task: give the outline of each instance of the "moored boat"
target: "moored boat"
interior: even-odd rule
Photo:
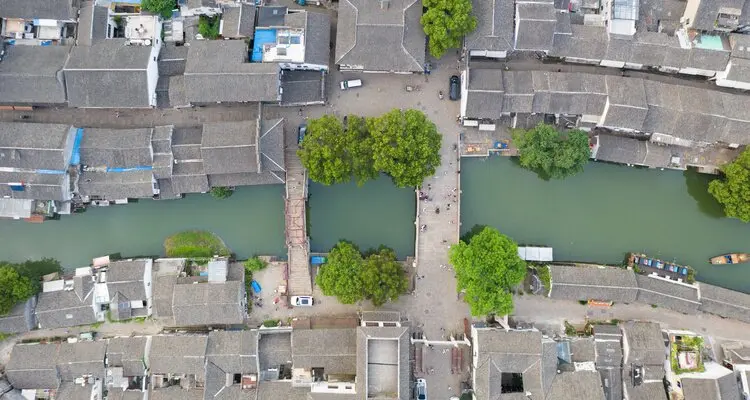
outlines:
[[[726,254],[714,257],[709,260],[711,264],[717,265],[732,264],[737,264],[746,262],[750,261],[750,254],[746,253],[729,253],[731,254]]]

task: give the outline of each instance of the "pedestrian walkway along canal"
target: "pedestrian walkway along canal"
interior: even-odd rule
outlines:
[[[183,199],[159,201],[144,200],[126,205],[115,205],[107,207],[89,207],[87,211],[81,214],[62,216],[60,220],[34,224],[21,221],[0,220],[0,260],[18,261],[46,257],[56,258],[68,269],[91,264],[92,257],[120,252],[123,256],[162,255],[164,238],[173,233],[190,229],[207,230],[218,234],[240,259],[259,254],[286,256],[286,248],[284,242],[284,185],[238,188],[231,197],[221,200],[213,198],[210,194],[188,195]]]
[[[522,244],[546,245],[554,247],[554,259],[620,264],[626,252],[636,251],[667,260],[690,265],[696,268],[698,280],[750,293],[750,263],[731,266],[713,266],[708,263],[709,257],[730,252],[750,252],[750,225],[723,217],[719,206],[707,192],[707,183],[712,177],[689,172],[638,169],[599,163],[589,163],[584,172],[564,180],[544,182],[534,174],[517,166],[514,160],[506,157],[494,157],[487,159],[462,159],[461,186],[462,233],[476,224],[490,224]]]

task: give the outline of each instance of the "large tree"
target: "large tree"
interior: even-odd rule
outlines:
[[[377,118],[368,119],[368,128],[372,137],[372,145],[374,161],[374,168],[390,175],[394,183],[399,187],[420,186],[425,178],[434,174],[436,169],[440,164],[441,135],[437,131],[436,126],[420,111],[411,109],[403,111],[397,108]]]
[[[553,125],[540,124],[529,130],[514,130],[513,135],[513,143],[518,149],[521,166],[537,172],[542,178],[547,179],[551,178],[560,179],[582,172],[590,157],[590,151],[588,135],[584,132],[579,130],[572,130],[563,134],[557,131]]]
[[[724,207],[724,211],[727,216],[737,218],[745,222],[750,222],[750,150],[745,149],[734,161],[722,167],[723,178],[710,181],[708,190],[717,200]]]
[[[465,299],[471,309],[471,314],[475,316],[481,316],[490,314],[507,315],[513,311],[513,304],[511,291],[524,279],[526,271],[526,263],[517,255],[517,245],[513,240],[491,227],[485,227],[482,231],[472,236],[469,242],[460,241],[458,244],[451,246],[449,253],[450,262],[454,267],[457,277],[457,290],[465,292]]]
[[[329,253],[326,263],[322,265],[316,278],[316,282],[326,296],[336,296],[341,303],[348,304],[352,304],[364,298],[362,275],[363,259],[359,249],[351,243],[344,241],[340,241]]]
[[[0,265],[0,315],[7,314],[13,307],[17,303],[30,297],[34,294],[34,286],[29,278],[20,274],[15,267],[9,264]]]
[[[476,28],[477,20],[472,13],[472,5],[471,0],[423,0],[423,6],[427,9],[420,19],[425,33],[429,38],[429,50],[431,55],[436,58],[440,58],[449,48],[460,48],[462,39],[466,34],[470,33]]]
[[[352,174],[356,182],[360,186],[369,180],[377,178],[379,173],[375,168],[372,153],[372,139],[367,127],[367,119],[349,114],[345,128],[345,133],[348,137],[350,144],[351,164]]]
[[[372,301],[375,306],[380,306],[384,304],[388,301],[394,301],[408,289],[408,280],[401,264],[397,259],[393,250],[386,248],[382,248],[366,258],[363,265],[362,276],[364,287],[365,296]]]
[[[311,179],[316,182],[328,185],[347,182],[352,178],[352,166],[349,151],[353,144],[348,135],[344,135],[343,123],[334,115],[325,115],[317,119],[309,120],[305,136],[297,152],[303,165],[307,170]]]

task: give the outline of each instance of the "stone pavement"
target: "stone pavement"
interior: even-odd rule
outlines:
[[[523,296],[514,296],[515,309],[513,315],[513,320],[546,324],[555,323],[561,326],[565,320],[573,323],[579,323],[588,320],[605,320],[618,319],[623,321],[630,320],[638,320],[659,322],[663,328],[688,330],[726,340],[747,340],[750,329],[750,325],[739,321],[702,313],[695,315],[688,315],[671,311],[663,308],[654,308],[647,304],[625,304],[617,303],[609,308],[583,306],[576,301],[553,300],[542,296],[525,295]]]

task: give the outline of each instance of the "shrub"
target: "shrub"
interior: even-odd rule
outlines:
[[[233,189],[226,187],[215,187],[211,188],[210,192],[212,196],[218,199],[224,199],[230,197],[233,193]]]
[[[268,264],[267,262],[257,257],[253,257],[245,261],[243,264],[245,268],[246,272],[252,275],[253,272],[259,271],[265,268]]]
[[[219,17],[209,17],[202,14],[199,18],[198,31],[204,38],[214,40],[212,39],[217,39],[220,35],[220,24]]]
[[[273,319],[271,320],[265,320],[262,324],[263,327],[276,327],[280,326],[281,322],[281,321],[277,319]]]

